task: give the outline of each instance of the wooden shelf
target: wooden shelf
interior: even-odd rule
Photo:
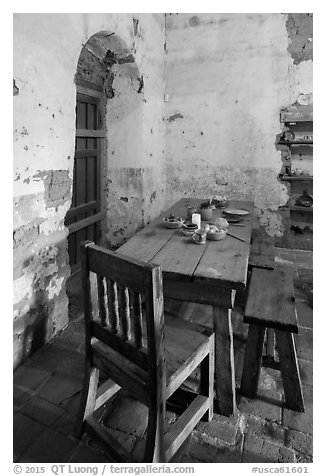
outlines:
[[[284,181],[313,181],[313,177],[312,176],[304,175],[299,175],[295,176],[289,175],[280,175],[279,178]]]
[[[279,139],[278,144],[283,145],[313,145],[313,141],[305,140],[296,140],[290,141],[280,140]]]
[[[296,205],[292,205],[288,206],[288,208],[293,211],[308,212],[313,212],[313,206],[309,207],[305,207]]]
[[[309,207],[306,207],[294,205],[285,205],[278,208],[285,210],[303,212],[307,212],[312,213],[313,211],[313,206]]]
[[[313,199],[313,169],[300,167],[304,171],[302,175],[295,175],[300,164],[299,160],[304,159],[304,165],[307,161],[311,166],[313,158],[313,105],[302,105],[295,103],[294,105],[280,109],[280,121],[283,128],[283,133],[279,135],[276,142],[279,146],[278,149],[282,154],[283,166],[282,173],[279,173],[279,180],[286,184],[288,191],[289,197],[286,205],[279,207],[283,214],[284,219],[287,223],[289,227],[289,232],[283,237],[285,244],[305,249],[312,249],[313,218],[314,220],[312,200],[303,203],[312,203],[312,205],[308,207],[300,205],[301,201],[297,200],[306,193]],[[283,135],[289,128],[293,135]],[[303,235],[308,233],[308,238],[302,239]],[[285,140],[286,137],[287,137],[293,140]],[[300,240],[297,238],[300,234]]]
[[[282,123],[295,122],[313,122],[313,105],[301,105],[297,104],[297,105],[290,106],[286,108],[281,109],[280,116],[280,120]]]

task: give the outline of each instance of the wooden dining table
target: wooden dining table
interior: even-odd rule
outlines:
[[[207,240],[205,244],[195,244],[190,237],[184,236],[180,229],[169,229],[164,226],[163,218],[172,214],[177,217],[186,218],[188,205],[197,207],[205,200],[192,198],[183,198],[138,232],[116,251],[119,253],[137,258],[145,262],[158,264],[162,267],[163,275],[164,296],[174,299],[202,304],[212,304],[213,310],[212,314],[213,318],[212,326],[215,332],[215,411],[222,415],[231,416],[236,410],[235,376],[234,363],[233,332],[231,314],[234,303],[236,292],[243,292],[246,286],[253,213],[253,203],[248,201],[230,201],[228,208],[233,208],[245,210],[249,213],[243,217],[241,223],[229,226],[229,232],[224,239],[217,241],[211,241]],[[211,224],[218,217],[223,217],[223,209],[214,209]]]

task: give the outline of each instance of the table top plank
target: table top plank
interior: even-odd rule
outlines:
[[[192,241],[191,237],[187,237],[182,234],[181,230],[178,230],[157,254],[152,258],[151,262],[157,264],[161,265],[165,274],[174,279],[185,279],[192,280],[194,271],[200,260],[205,249],[205,245],[197,245]]]
[[[247,266],[249,254],[249,249],[247,244],[239,241],[228,235],[222,241],[212,241],[208,243],[204,253],[194,273],[195,280],[214,280],[218,279],[222,287],[226,287],[239,290],[244,288],[246,283]]]
[[[229,287],[240,290],[244,288],[246,284],[247,270],[249,256],[251,231],[252,227],[253,203],[242,201],[233,201],[229,207],[245,209],[251,214],[245,216],[241,224],[246,226],[233,226],[230,223],[229,230],[233,236],[227,235],[223,240],[217,241],[208,241],[206,247],[199,264],[194,272],[194,276],[195,280],[214,280],[218,279],[221,286]],[[214,210],[214,219],[222,215],[222,210]],[[241,238],[244,242],[237,239],[234,236]]]
[[[154,256],[158,253],[177,231],[176,229],[169,229],[164,226],[162,222],[164,217],[169,216],[171,212],[176,216],[185,217],[186,210],[183,201],[179,201],[167,210],[163,212],[149,224],[140,230],[123,245],[118,250],[119,253],[130,256],[145,262],[150,262]]]
[[[135,235],[126,243],[118,249],[118,253],[130,256],[145,262],[150,262],[171,238],[176,230],[173,230],[164,228],[157,224],[156,226],[146,227]]]

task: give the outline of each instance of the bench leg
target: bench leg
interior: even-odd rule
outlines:
[[[280,367],[278,361],[276,361],[275,342],[275,332],[273,328],[267,328],[266,331],[266,342],[265,340],[266,348],[266,355],[263,355],[262,364],[263,367],[266,367],[278,370],[280,370]]]
[[[293,334],[285,331],[275,330],[276,343],[279,356],[279,363],[283,382],[285,398],[285,403],[288,408],[295,411],[304,412],[304,404],[302,392],[301,383]]]
[[[245,396],[251,398],[256,398],[260,372],[262,360],[262,356],[265,332],[265,327],[250,324],[249,329],[245,352],[242,376],[240,393]]]
[[[274,360],[275,360],[275,336],[274,329],[267,329],[266,334],[266,354],[269,359]]]

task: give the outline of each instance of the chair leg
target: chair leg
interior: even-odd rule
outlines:
[[[84,430],[84,423],[85,419],[93,413],[95,407],[97,390],[99,377],[99,370],[93,367],[90,367],[87,362],[85,372],[83,388],[82,389],[81,397],[77,421],[75,428],[75,434],[77,438],[81,437]]]
[[[288,408],[295,411],[304,412],[304,404],[301,383],[293,334],[285,331],[275,330],[276,341],[279,357],[279,361],[283,384],[285,397],[285,403]]]
[[[143,463],[147,463],[151,462],[156,463],[165,463],[165,458],[163,444],[163,436],[165,416],[165,405],[163,399],[157,409],[153,407],[149,407],[148,419],[147,434]]]
[[[257,394],[261,366],[262,360],[262,356],[265,332],[265,327],[250,324],[249,329],[245,352],[242,376],[240,393],[245,396],[251,398],[255,398]]]
[[[235,414],[236,410],[235,377],[234,358],[233,329],[231,315],[231,309],[223,308],[213,305],[213,328],[215,335],[215,389],[216,397],[214,403],[215,411],[221,415],[228,416]]]
[[[211,339],[211,344],[209,352],[207,356],[203,360],[200,365],[200,393],[205,396],[209,396],[209,410],[205,414],[202,419],[205,421],[210,421],[213,416],[214,392],[214,335],[212,335],[210,339]]]

